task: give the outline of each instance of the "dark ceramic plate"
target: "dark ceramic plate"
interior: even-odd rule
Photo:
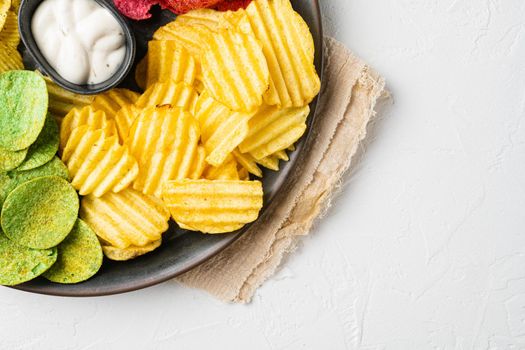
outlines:
[[[42,278],[14,287],[17,289],[36,293],[65,296],[96,296],[122,293],[148,287],[168,280],[185,272],[207,260],[228,246],[245,232],[248,226],[238,232],[224,235],[208,235],[182,230],[173,224],[163,237],[163,245],[152,253],[128,262],[115,262],[106,260],[98,274],[88,281],[74,285],[64,285],[52,283]],[[309,132],[297,144],[296,151],[291,153],[289,162],[281,162],[281,170],[277,172],[266,171],[264,175],[265,204],[263,212],[273,205],[272,200],[281,189],[288,184],[289,174],[295,171],[297,160],[301,153],[307,151],[304,147]],[[316,49],[315,63],[318,73],[322,72],[322,55],[323,49],[321,16],[318,0],[292,0],[293,6],[303,17],[309,25],[314,38]],[[145,55],[148,40],[152,37],[152,33],[160,26],[172,20],[174,15],[166,11],[158,10],[150,20],[133,23],[137,44],[136,63]],[[120,86],[137,89],[131,73]],[[34,67],[34,63],[28,54],[22,49],[23,56],[27,67]],[[308,119],[309,127],[314,119],[317,99],[311,105],[312,112]]]

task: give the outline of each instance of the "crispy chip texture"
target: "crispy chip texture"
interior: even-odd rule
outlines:
[[[252,29],[257,39],[262,43],[264,55],[268,63],[270,74],[270,87],[264,97],[266,103],[270,105],[277,105],[283,108],[292,107],[300,107],[310,103],[320,90],[320,81],[313,63],[313,41],[312,36],[305,22],[293,9],[289,0],[254,0],[246,9]]]
[[[0,0],[0,31],[2,30],[6,21],[7,17],[7,15],[11,6],[11,0]]]
[[[24,67],[21,55],[16,49],[0,41],[0,73],[16,70],[22,70]]]
[[[177,42],[177,44],[185,48],[199,64],[202,55],[203,49],[210,38],[214,33],[208,27],[201,25],[186,25],[176,21],[173,21],[160,28],[154,33],[153,40],[168,40]]]
[[[204,84],[214,98],[232,110],[249,112],[253,111],[262,104],[262,95],[268,89],[269,79],[269,70],[261,46],[253,36],[232,30],[224,29],[211,37],[207,43],[207,48],[204,52],[202,66]]]
[[[129,188],[118,193],[109,193],[99,198],[92,196],[87,196],[82,199],[80,216],[95,232],[103,242],[103,246],[109,245],[122,250],[132,246],[143,247],[161,239],[161,235],[168,229],[168,223],[170,215],[168,210],[162,201],[153,196],[145,195],[138,191]]]
[[[135,246],[130,246],[126,248],[122,249],[107,245],[103,246],[102,247],[104,254],[108,259],[116,261],[125,261],[133,259],[148,253],[156,249],[161,245],[162,241],[160,238],[159,240],[151,242],[146,245],[141,247]]]
[[[153,83],[171,81],[177,83],[183,82],[188,85],[192,85],[196,77],[198,70],[197,64],[194,59],[183,46],[179,45],[176,41],[170,41],[162,40],[160,41],[150,41],[148,44],[148,51],[146,59],[145,57],[147,67],[145,75],[145,82],[144,86],[149,88]]]
[[[306,120],[310,110],[308,106],[297,108],[280,109],[270,106],[263,106],[249,122],[249,135],[239,146],[240,151],[244,153],[251,153],[255,158],[259,160],[291,146],[303,135],[306,129]]]
[[[117,192],[121,191],[130,185],[138,174],[138,165],[136,160],[130,153],[127,146],[120,145],[117,135],[109,136],[102,130],[93,130],[88,126],[84,125],[73,130],[65,148],[63,152],[62,159],[67,166],[72,178],[72,185],[79,191],[80,195],[85,195],[92,194],[97,197],[99,197],[110,191]]]
[[[119,136],[122,143],[125,143],[128,137],[129,131],[136,117],[140,113],[140,109],[133,105],[129,104],[122,107],[120,111],[115,115],[115,121]]]
[[[99,129],[103,130],[106,136],[110,136],[117,135],[117,129],[114,120],[111,120],[103,110],[96,110],[91,106],[85,106],[84,108],[80,109],[75,108],[70,111],[62,121],[60,129],[60,147],[63,151],[68,141],[73,130],[81,126],[88,126],[92,129]]]
[[[54,264],[57,258],[57,248],[42,250],[31,249],[19,245],[7,238],[0,229],[0,285],[16,285],[33,279],[44,273],[48,268]]]
[[[34,143],[43,128],[47,113],[48,98],[45,81],[39,74],[29,71],[11,71],[9,72],[0,74],[0,147],[14,151],[21,150],[27,148]]]
[[[180,226],[186,229],[208,233],[222,233],[234,231],[241,228],[245,224],[255,221],[263,204],[263,192],[261,182],[257,181],[199,180],[175,180],[167,183],[164,189],[163,198],[170,211],[173,218]]]
[[[20,185],[9,194],[2,207],[1,220],[2,229],[8,238],[21,245],[35,249],[47,249],[55,246],[62,242],[67,235],[72,229],[78,215],[79,205],[78,195],[70,184],[61,177],[52,176],[33,179]]]
[[[24,171],[39,167],[47,163],[54,157],[58,150],[59,144],[59,131],[58,126],[54,118],[48,113],[43,129],[35,142],[29,148],[24,162],[18,167],[17,171]]]
[[[208,166],[205,171],[203,175],[204,178],[210,180],[239,180],[240,178],[237,168],[239,167],[236,161],[232,156],[230,159],[222,164],[216,167],[212,166]]]
[[[9,193],[21,184],[33,179],[46,176],[58,176],[66,180],[69,180],[69,174],[66,167],[58,157],[54,157],[51,161],[37,168],[25,171],[16,171],[16,170],[6,173],[0,173],[0,208],[9,194]]]
[[[187,178],[192,179],[200,179],[204,172],[207,166],[206,157],[206,151],[204,147],[205,146],[199,145],[197,148],[196,154],[193,159],[189,174],[188,173]]]
[[[18,19],[16,13],[12,11],[8,11],[3,29],[0,30],[0,42],[1,42],[15,49],[16,49],[20,42],[20,37],[18,29]]]
[[[224,14],[218,11],[211,9],[207,9],[203,8],[194,10],[182,15],[177,16],[175,20],[178,24],[186,26],[194,26],[196,25],[205,27],[212,31],[217,31],[219,27],[219,22],[223,19]]]
[[[75,107],[80,109],[83,107],[92,103],[95,97],[91,95],[82,95],[70,92],[56,85],[49,77],[44,77],[49,95],[49,112],[60,121]]]
[[[141,111],[130,130],[127,143],[133,156],[137,159],[139,166],[139,174],[132,187],[146,194],[161,196],[162,187],[165,182],[172,179],[182,179],[188,177],[192,169],[192,165],[197,149],[200,133],[197,121],[187,112],[179,108],[172,108],[168,106],[161,107],[151,107]]]
[[[126,105],[135,103],[139,97],[139,94],[133,91],[127,89],[123,89],[117,88],[118,89],[113,89],[96,96],[94,100],[91,105],[95,111],[104,111],[110,119],[114,118],[117,113],[122,107]]]
[[[69,284],[78,283],[86,280],[95,275],[101,267],[103,260],[102,248],[94,231],[85,223],[78,218],[72,230],[64,240],[57,246],[58,254],[57,261],[42,275],[47,279],[56,283]]]
[[[237,149],[235,150],[234,150],[232,154],[236,158],[237,162],[241,165],[243,169],[247,170],[250,173],[258,177],[262,177],[262,170],[258,167],[256,159],[248,153],[246,154],[242,153]]]
[[[136,106],[140,108],[151,106],[156,107],[154,106],[170,105],[173,107],[179,107],[189,111],[193,110],[193,109],[198,97],[197,93],[192,86],[187,85],[183,83],[178,83],[169,81],[154,84],[148,88],[140,98],[136,101]]]
[[[6,172],[12,170],[16,168],[23,163],[27,155],[28,149],[24,149],[19,151],[11,151],[0,147],[0,172]]]
[[[248,135],[248,122],[254,113],[234,112],[225,106],[210,97],[207,93],[203,93],[198,99],[195,110],[195,116],[199,122],[202,134],[201,138],[203,142],[208,155],[205,161],[214,166],[220,166],[231,153]]]

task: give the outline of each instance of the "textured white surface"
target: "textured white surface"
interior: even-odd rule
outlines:
[[[0,349],[444,349],[525,349],[525,62],[525,0],[322,0],[328,33],[334,34],[385,76],[396,101],[371,131],[372,139],[365,156],[327,217],[304,242],[277,275],[259,290],[251,306],[223,305],[199,291],[186,289],[172,282],[127,295],[90,299],[51,298],[0,288]]]

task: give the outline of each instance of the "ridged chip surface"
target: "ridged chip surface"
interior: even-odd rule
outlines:
[[[91,106],[86,106],[80,109],[75,108],[70,111],[63,119],[60,126],[60,148],[62,151],[65,147],[73,130],[81,126],[88,126],[92,129],[102,129],[107,136],[112,136],[117,134],[117,129],[114,121],[109,118],[103,110],[96,110]]]
[[[135,103],[138,99],[140,95],[133,91],[126,89],[116,88],[118,89],[113,89],[96,96],[91,106],[96,111],[100,110],[105,112],[108,118],[112,119],[121,108],[126,105]]]
[[[140,108],[161,106],[164,105],[169,105],[173,107],[179,107],[189,111],[192,111],[199,95],[192,86],[172,81],[168,81],[166,82],[161,82],[151,85],[137,101],[135,105]]]

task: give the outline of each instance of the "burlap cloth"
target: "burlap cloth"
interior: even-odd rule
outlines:
[[[243,303],[249,302],[257,288],[274,273],[285,255],[294,249],[298,237],[308,234],[315,220],[323,215],[344,174],[348,169],[361,141],[365,138],[368,124],[375,114],[374,109],[378,100],[384,92],[385,81],[362,61],[356,57],[335,39],[325,38],[325,68],[322,88],[316,117],[305,150],[297,162],[298,168],[274,200],[263,216],[237,241],[218,255],[196,268],[179,277],[177,280],[188,286],[201,289],[224,301]]]

